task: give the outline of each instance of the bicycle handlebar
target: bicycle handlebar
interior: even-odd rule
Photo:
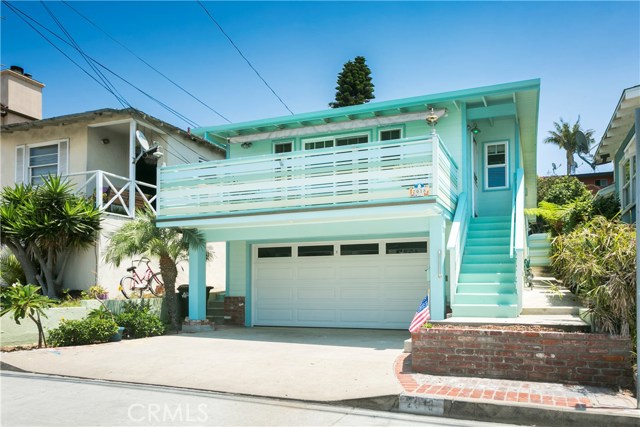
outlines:
[[[151,261],[150,259],[146,257],[142,257],[141,259],[132,259],[132,267],[137,261],[137,263],[138,268],[142,262],[146,263],[148,267]]]

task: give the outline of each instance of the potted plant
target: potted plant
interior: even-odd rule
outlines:
[[[108,299],[108,291],[103,287],[97,284],[95,285],[90,287],[88,291],[88,293],[89,297],[94,298],[100,300],[104,300]]]

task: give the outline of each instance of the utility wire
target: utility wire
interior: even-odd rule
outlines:
[[[7,0],[2,0],[2,3],[6,4],[15,13],[50,44],[59,51],[67,58],[86,73],[90,77],[104,88],[109,91],[109,88],[99,81],[65,53],[25,19],[22,15],[41,27],[66,44],[76,49],[73,45],[40,23],[30,16],[11,4]],[[200,127],[200,125],[175,110],[156,98],[136,86],[107,67],[92,57],[88,55],[87,56],[90,60],[125,83],[155,102],[191,126],[196,127]]]
[[[70,8],[77,14],[112,40],[154,71],[163,77],[175,86],[221,118],[229,123],[233,123],[229,119],[211,107],[203,101],[194,95],[146,61],[122,43],[113,37],[103,29],[79,11],[66,1],[61,2]]]
[[[257,70],[242,52],[239,48],[206,8],[203,3],[199,0],[197,2],[209,17],[240,55],[247,63],[250,67],[262,81],[273,94],[288,111],[293,115],[294,113],[287,105],[282,99],[260,74]]]
[[[87,64],[89,65],[96,75],[110,90],[109,91],[113,94],[123,107],[132,107],[120,93],[119,93],[115,87],[94,64],[90,61],[85,53],[80,46],[53,13],[43,0],[40,3],[60,29],[66,36],[73,46],[80,54]]]

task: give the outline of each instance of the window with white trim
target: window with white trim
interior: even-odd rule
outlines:
[[[402,129],[398,128],[399,129],[390,129],[380,130],[379,133],[379,141],[385,141],[401,139],[402,137]]]
[[[621,205],[623,210],[630,208],[636,201],[635,181],[636,177],[636,156],[635,153],[622,160],[621,165]]]
[[[340,136],[310,139],[303,141],[304,150],[309,150],[336,147],[368,143],[369,141],[369,134],[359,134],[357,135]]]
[[[289,142],[282,142],[274,143],[274,153],[277,154],[292,152],[292,148],[293,146],[292,142],[288,141]]]
[[[508,166],[507,162],[508,158],[508,148],[506,142],[499,142],[497,143],[489,143],[485,144],[484,162],[485,168],[485,189],[503,189],[508,188]]]
[[[603,178],[601,179],[595,179],[595,186],[601,187],[605,187],[609,185],[608,179]]]
[[[20,183],[40,185],[48,175],[66,175],[68,168],[68,140],[58,140],[49,142],[16,146],[15,165],[15,182]]]

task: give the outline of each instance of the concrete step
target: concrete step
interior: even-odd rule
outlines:
[[[454,303],[452,306],[452,317],[480,317],[491,318],[516,318],[518,309],[517,304],[507,304],[503,305],[489,304],[462,304]]]
[[[464,252],[464,256],[471,255],[509,255],[509,249],[508,245],[486,245],[488,246],[480,245],[474,246],[466,245]]]
[[[505,264],[515,262],[515,258],[510,258],[509,254],[488,254],[484,253],[480,254],[470,254],[465,251],[463,258],[463,264],[479,264],[496,263],[500,263]]]
[[[224,309],[224,301],[218,301],[209,299],[207,306],[208,309]]]
[[[515,273],[515,263],[490,263],[484,264],[470,263],[463,261],[462,266],[460,272],[462,274],[474,274],[497,273]]]
[[[529,325],[549,327],[571,332],[589,332],[591,327],[577,315],[557,315],[549,314],[547,315],[521,315],[515,318],[497,318],[490,315],[483,317],[450,317],[441,321],[429,321],[433,323],[455,324],[464,325],[478,326],[487,325]]]
[[[515,283],[515,272],[511,273],[461,273],[459,276],[458,283],[485,283],[490,284],[511,283]]]
[[[517,294],[513,293],[459,293],[455,295],[455,305],[467,304],[468,305],[495,305],[499,306],[504,305],[513,305],[517,304]]]

